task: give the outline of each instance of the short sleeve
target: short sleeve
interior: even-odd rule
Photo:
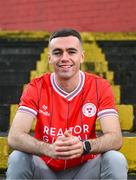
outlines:
[[[24,90],[20,99],[20,101],[18,111],[20,111],[24,112],[29,113],[34,117],[37,115],[38,109],[38,100],[39,102],[38,93],[37,84],[34,80],[28,84],[25,88],[25,90]]]
[[[110,84],[107,80],[103,79],[103,81],[102,79],[100,83],[99,81],[98,88],[98,99],[99,103],[98,112],[98,118],[101,118],[105,116],[113,115],[118,116],[118,113],[115,106],[115,97],[114,97],[112,89]]]

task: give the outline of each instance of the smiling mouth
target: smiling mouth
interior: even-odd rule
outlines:
[[[64,69],[69,68],[70,68],[74,65],[57,65],[61,68],[66,68]]]

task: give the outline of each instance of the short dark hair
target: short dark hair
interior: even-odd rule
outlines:
[[[81,36],[79,32],[73,29],[67,28],[63,29],[61,29],[56,31],[52,33],[49,39],[49,43],[52,39],[59,37],[62,37],[73,36],[78,38],[82,45],[82,40]]]

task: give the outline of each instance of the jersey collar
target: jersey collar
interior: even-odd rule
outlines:
[[[55,78],[55,73],[52,73],[50,77],[51,83],[53,87],[54,90],[60,95],[65,98],[69,101],[73,99],[82,89],[84,84],[85,76],[85,75],[81,70],[79,73],[79,82],[77,86],[72,92],[68,93],[60,88],[57,84]]]

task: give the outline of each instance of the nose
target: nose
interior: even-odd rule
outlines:
[[[69,60],[69,56],[67,52],[63,52],[61,59],[62,61],[66,61]]]

